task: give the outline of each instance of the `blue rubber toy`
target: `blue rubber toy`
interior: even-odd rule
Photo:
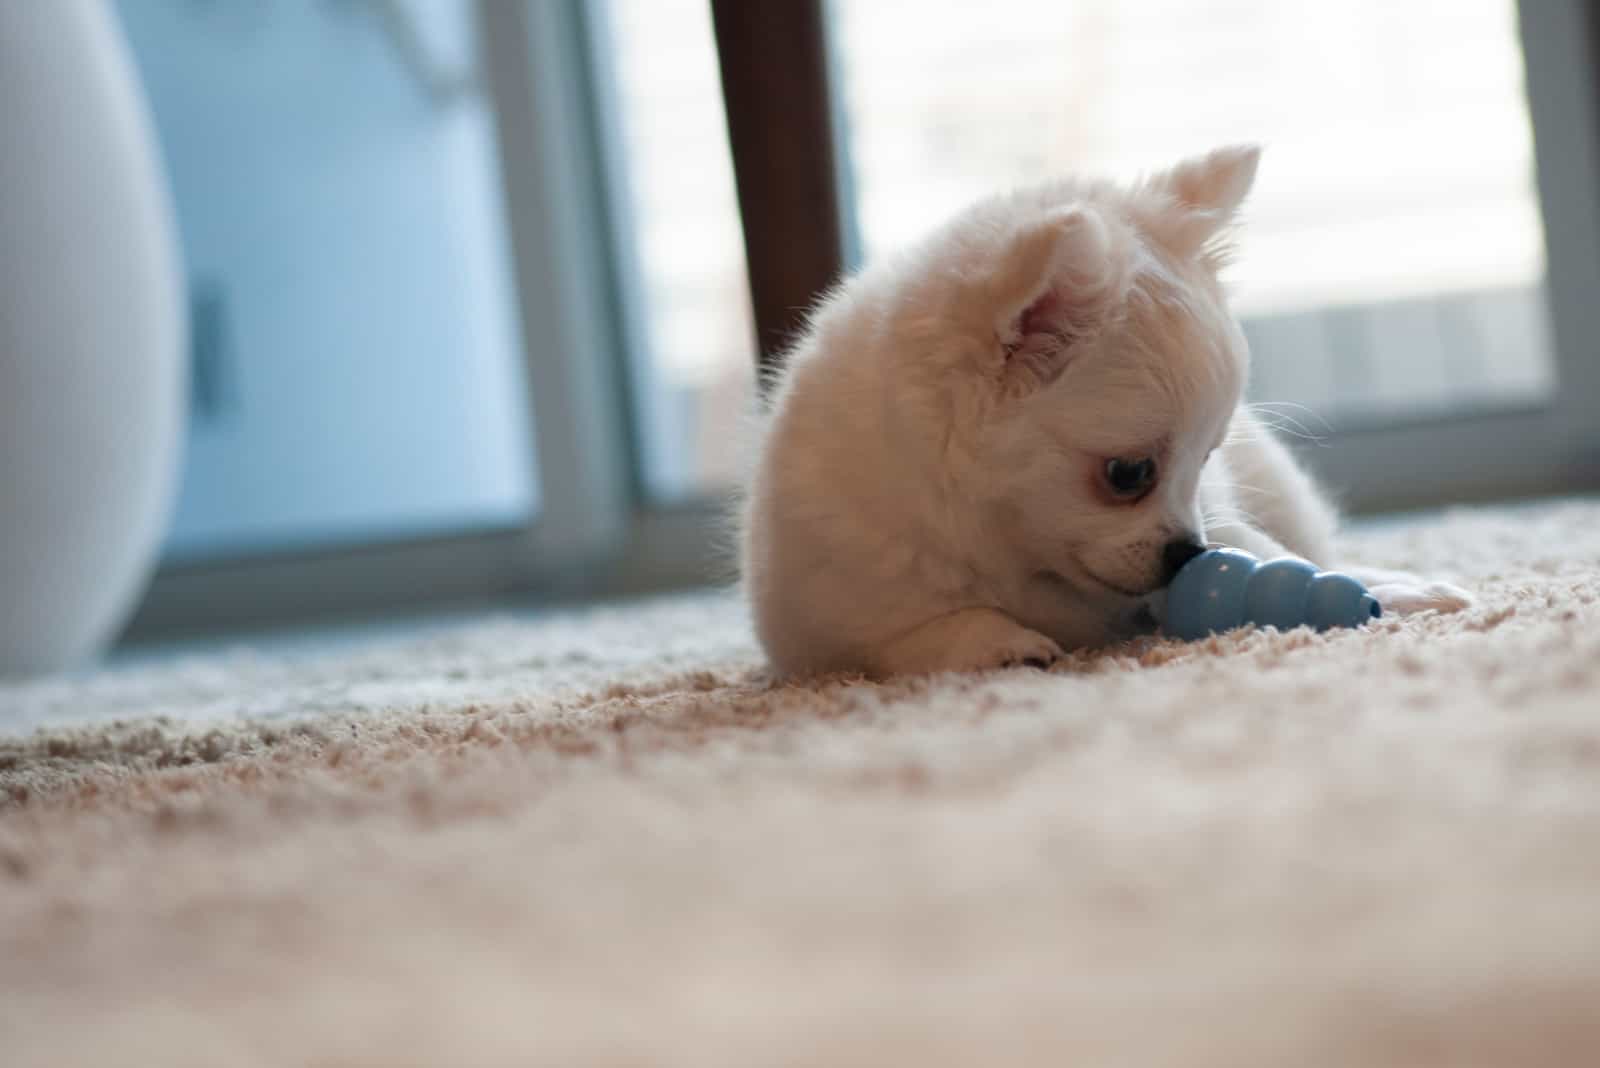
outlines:
[[[1163,633],[1188,641],[1246,625],[1271,626],[1284,630],[1307,624],[1320,631],[1336,627],[1358,627],[1381,615],[1381,607],[1361,583],[1342,573],[1320,571],[1304,560],[1288,557],[1262,562],[1248,553],[1228,547],[1203,551],[1182,567],[1169,586]]]

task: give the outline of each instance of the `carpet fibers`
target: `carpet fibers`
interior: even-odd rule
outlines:
[[[1468,612],[1383,620],[1362,633],[1244,632],[1188,646],[1153,641],[1071,660],[1052,672],[775,687],[767,681],[735,602],[692,597],[539,622],[488,621],[313,657],[241,652],[0,687],[0,1061],[7,1065],[399,1065],[606,1064],[1575,1065],[1600,1063],[1600,504],[1570,501],[1529,510],[1462,512],[1355,534],[1349,547],[1368,561],[1457,579],[1482,597]]]

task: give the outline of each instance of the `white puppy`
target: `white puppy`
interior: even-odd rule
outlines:
[[[775,668],[786,675],[849,670],[881,675],[1049,664],[1068,648],[1100,645],[1151,629],[1161,592],[1177,568],[1208,542],[1234,546],[1267,557],[1289,552],[1328,566],[1336,514],[1281,444],[1240,405],[1250,356],[1216,277],[1228,254],[1233,217],[1254,180],[1258,149],[1224,148],[1128,188],[1087,181],[1061,181],[982,201],[899,257],[874,264],[823,301],[778,379],[742,518],[742,570],[760,639]],[[1388,610],[1452,609],[1466,602],[1461,590],[1385,574],[1374,590]]]

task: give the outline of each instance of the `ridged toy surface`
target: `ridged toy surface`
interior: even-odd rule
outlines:
[[[1218,548],[1197,555],[1180,570],[1169,586],[1162,632],[1187,641],[1251,624],[1285,630],[1306,624],[1320,631],[1338,627],[1358,627],[1381,615],[1381,607],[1362,584],[1344,573],[1320,571],[1305,560],[1287,557],[1264,562],[1238,549]]]

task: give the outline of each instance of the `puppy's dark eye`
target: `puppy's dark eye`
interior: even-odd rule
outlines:
[[[1154,460],[1148,457],[1136,459],[1115,458],[1107,461],[1104,470],[1105,483],[1111,494],[1119,500],[1134,501],[1143,497],[1153,488],[1157,479],[1157,467]]]

